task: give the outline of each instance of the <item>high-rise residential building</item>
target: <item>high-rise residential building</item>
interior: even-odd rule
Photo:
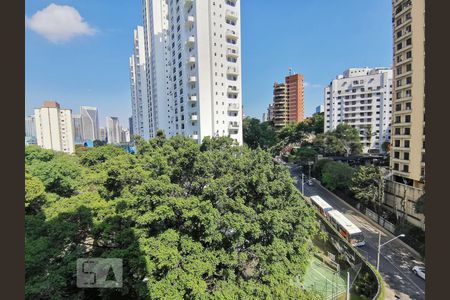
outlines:
[[[93,141],[97,139],[98,139],[98,130],[99,126],[98,111],[96,107],[82,106],[80,108],[80,112],[82,124],[82,130],[83,142],[89,140]]]
[[[242,144],[241,58],[240,23],[240,0],[192,1],[143,0],[144,30],[146,53],[148,93],[153,114],[149,118],[155,125],[155,129],[163,129],[168,136],[179,134],[191,137],[200,143],[205,136],[229,136]]]
[[[130,137],[134,135],[133,124],[133,117],[130,117],[128,118],[129,126]]]
[[[315,112],[316,113],[320,113],[324,112],[324,105],[320,105],[316,107]]]
[[[119,123],[119,119],[116,117],[107,117],[106,120],[106,124],[107,138],[108,144],[116,144],[120,143],[121,127]]]
[[[74,135],[72,117],[72,113],[70,109],[61,109],[59,103],[52,101],[45,101],[42,107],[34,110],[37,144],[43,148],[70,153],[74,153]]]
[[[267,119],[268,121],[272,121],[273,120],[274,110],[274,104],[272,103],[273,104],[269,104],[267,111]]]
[[[26,116],[25,119],[25,137],[36,137],[35,118],[35,117],[31,115],[32,116]]]
[[[73,114],[72,117],[73,121],[74,139],[74,143],[77,144],[83,144],[83,132],[81,115],[79,115]]]
[[[267,115],[267,114],[265,111],[262,115],[262,116],[261,122],[266,122],[268,120]]]
[[[392,103],[392,70],[388,68],[350,68],[330,82],[329,86],[325,87],[324,92],[324,132],[334,130],[340,124],[346,123],[359,130],[364,152],[372,151],[377,152],[381,152],[383,143],[390,141],[390,134]]]
[[[150,104],[150,98],[147,92],[147,77],[145,45],[144,29],[142,26],[138,26],[133,33],[133,55],[129,58],[131,98],[132,110],[133,126],[132,131],[146,139],[154,135],[154,125],[151,117],[152,113],[152,108]]]
[[[121,128],[120,135],[120,142],[122,143],[126,143],[130,142],[130,132],[128,128]]]
[[[410,222],[419,226],[424,226],[424,216],[416,214],[414,210],[415,201],[424,193],[425,181],[425,69],[425,0],[393,0],[393,19],[392,17],[394,51],[393,55],[394,73],[393,119],[391,141],[391,160],[392,180],[387,181],[385,202],[386,206],[391,207],[394,211],[400,209],[405,213]],[[406,203],[403,209],[401,203]]]
[[[107,131],[105,127],[100,127],[99,130],[99,140],[102,141],[107,141]]]
[[[297,123],[303,121],[304,117],[304,87],[303,83],[304,77],[300,74],[291,74],[285,77],[285,83],[274,83],[273,94],[274,95],[273,102],[273,116],[274,126],[276,130],[279,130],[289,123]]]

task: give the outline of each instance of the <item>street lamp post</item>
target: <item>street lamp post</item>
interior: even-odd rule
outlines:
[[[302,194],[304,194],[304,175],[302,172],[301,181]]]
[[[379,271],[380,257],[380,251],[381,247],[396,239],[401,237],[405,237],[405,234],[401,234],[397,236],[382,244],[381,243],[381,232],[379,232],[378,241],[377,261],[376,267],[377,271]]]

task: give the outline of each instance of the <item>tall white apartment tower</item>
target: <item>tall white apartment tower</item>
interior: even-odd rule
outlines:
[[[346,123],[359,130],[364,152],[368,152],[369,150],[381,152],[383,143],[390,142],[392,105],[392,70],[387,68],[350,68],[341,75],[338,75],[324,90],[324,132],[334,130],[340,124]]]
[[[106,126],[107,138],[108,144],[116,144],[120,143],[121,128],[119,123],[119,119],[116,117],[107,117],[106,120]]]
[[[74,137],[72,117],[72,113],[70,109],[61,109],[59,103],[52,101],[45,101],[42,107],[34,110],[35,118],[37,144],[43,148],[70,153],[74,153]]]
[[[32,114],[31,116],[26,116],[25,119],[25,136],[28,137],[36,137],[35,118]]]
[[[99,135],[98,128],[99,130],[99,126],[98,111],[96,107],[82,106],[80,108],[80,112],[82,124],[82,129],[83,141],[90,140],[94,141],[94,140],[98,139]]]
[[[167,135],[183,134],[201,142],[205,136],[229,136],[242,144],[242,118],[240,36],[240,0],[199,1],[187,0],[144,0],[144,33],[146,40],[147,66],[147,79],[152,111],[150,118],[155,123],[155,129],[163,129]]]
[[[145,46],[144,29],[142,26],[138,26],[134,31],[133,36],[133,54],[129,60],[130,76],[131,98],[132,108],[133,128],[131,130],[136,134],[148,139],[154,130],[153,126],[153,122],[150,118],[151,109],[150,104],[150,98],[147,92],[147,82],[146,61]]]

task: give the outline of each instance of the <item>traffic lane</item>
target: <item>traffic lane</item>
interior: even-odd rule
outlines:
[[[395,256],[392,256],[392,251],[386,251],[388,244],[382,248],[380,263],[380,272],[387,285],[397,291],[411,296],[415,299],[424,299],[424,281],[410,271],[409,263],[395,261]],[[366,237],[366,246],[361,247],[359,250],[373,265],[376,265],[378,238],[378,229],[364,219],[355,212],[351,210],[332,194],[318,185],[309,186],[305,184],[303,185],[305,196],[319,195],[332,205],[336,209],[342,212],[361,229]],[[295,169],[291,167],[291,175],[296,179]],[[296,186],[301,190],[301,183],[297,179]],[[382,241],[388,237],[382,232]],[[402,253],[408,253],[404,247],[399,247],[404,249]],[[403,256],[409,256],[408,254]]]
[[[411,254],[403,247],[388,248],[388,245],[382,247],[380,262],[380,272],[383,276],[383,278],[388,285],[395,290],[414,297],[413,299],[424,299],[425,282],[411,271],[412,266],[409,260],[406,260]],[[360,252],[374,265],[376,265],[378,238],[378,229],[345,205],[333,195],[318,185],[309,186],[305,184],[304,187],[306,196],[318,195],[325,199],[328,203],[345,215],[361,229],[366,238],[366,246],[360,247]],[[389,238],[382,232],[382,242]],[[398,261],[395,259],[400,255],[405,259]],[[300,182],[296,186],[301,189]],[[392,254],[396,252],[400,252],[394,255]]]
[[[374,252],[372,255],[376,260],[378,241],[378,229],[354,211],[349,209],[348,207],[342,204],[342,202],[329,192],[318,185],[310,186],[305,185],[305,195],[309,196],[318,195],[325,199],[331,206],[340,211],[348,218],[360,228],[364,235],[367,243],[373,248]],[[414,274],[411,270],[415,263],[410,258],[413,254],[400,244],[400,245],[394,241],[390,242],[392,243],[386,245],[381,248],[381,256],[388,260],[390,260],[396,269],[411,280],[413,285],[416,285],[419,290],[423,293],[425,289],[425,281]],[[381,232],[382,243],[388,240],[389,238],[385,233]],[[376,263],[375,259],[374,266]]]

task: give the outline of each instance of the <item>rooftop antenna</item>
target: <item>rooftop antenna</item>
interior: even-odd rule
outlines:
[[[292,73],[292,69],[293,68],[289,67],[289,74],[291,77]]]

